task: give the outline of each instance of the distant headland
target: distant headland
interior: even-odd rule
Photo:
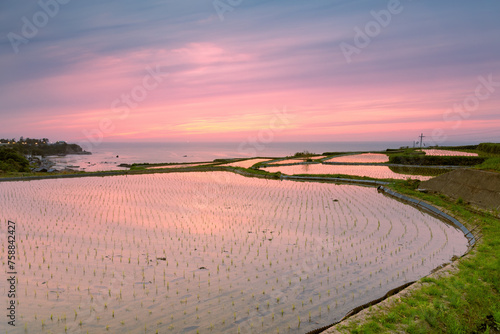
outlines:
[[[71,154],[86,155],[91,153],[84,150],[77,144],[69,144],[64,141],[58,141],[53,143],[47,138],[37,139],[20,137],[20,140],[12,139],[0,139],[0,172],[14,172],[47,171],[51,170],[53,163],[44,157],[49,156],[63,156]]]
[[[37,139],[20,137],[20,139],[16,141],[16,139],[0,139],[0,148],[10,148],[22,154],[30,156],[53,156],[57,155],[62,156],[70,154],[92,154],[84,150],[77,144],[69,144],[64,141],[51,142],[48,138]]]

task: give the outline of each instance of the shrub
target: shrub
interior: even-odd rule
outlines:
[[[0,170],[8,172],[28,172],[30,171],[29,167],[29,163],[27,159],[21,154],[14,150],[10,148],[0,149]]]
[[[408,179],[403,182],[404,186],[410,189],[414,190],[418,188],[421,182],[420,180]]]
[[[500,172],[500,157],[494,157],[486,160],[484,163],[479,166],[477,166],[481,169]]]
[[[293,157],[300,158],[309,158],[314,155],[314,154],[306,150],[302,152],[299,152],[295,153]]]
[[[500,143],[482,143],[478,145],[477,150],[488,153],[491,153],[500,154]]]

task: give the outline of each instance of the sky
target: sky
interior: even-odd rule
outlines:
[[[390,141],[413,142],[422,133],[432,143],[500,141],[500,1],[424,0],[357,1],[353,0],[114,0],[1,0],[0,10],[0,138],[27,137],[90,143],[144,141],[240,141],[252,138],[263,143],[274,141]]]

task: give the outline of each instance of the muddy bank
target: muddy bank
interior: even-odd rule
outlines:
[[[500,209],[500,173],[490,172],[478,170],[466,169],[460,169],[439,176],[421,183],[419,188],[430,192],[443,194],[451,198],[456,199],[462,198],[466,202],[468,202],[481,208],[492,210],[496,209]]]

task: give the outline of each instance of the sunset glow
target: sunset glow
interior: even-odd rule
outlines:
[[[414,140],[422,131],[437,144],[458,140],[493,141],[499,138],[500,114],[500,42],[499,3],[491,1],[480,5],[464,1],[429,2],[393,1],[386,2],[332,1],[242,2],[231,11],[218,13],[210,1],[148,1],[119,4],[90,1],[59,4],[56,13],[28,39],[23,34],[23,16],[34,25],[33,16],[43,10],[36,2],[21,3],[10,1],[3,5],[1,23],[4,39],[0,49],[0,100],[2,105],[1,130],[3,137],[27,136],[80,141],[99,136],[108,141],[238,141],[263,129],[270,129],[276,110],[287,110],[285,119],[281,119],[272,138],[276,141]],[[347,54],[342,45],[350,45],[358,50]]]

